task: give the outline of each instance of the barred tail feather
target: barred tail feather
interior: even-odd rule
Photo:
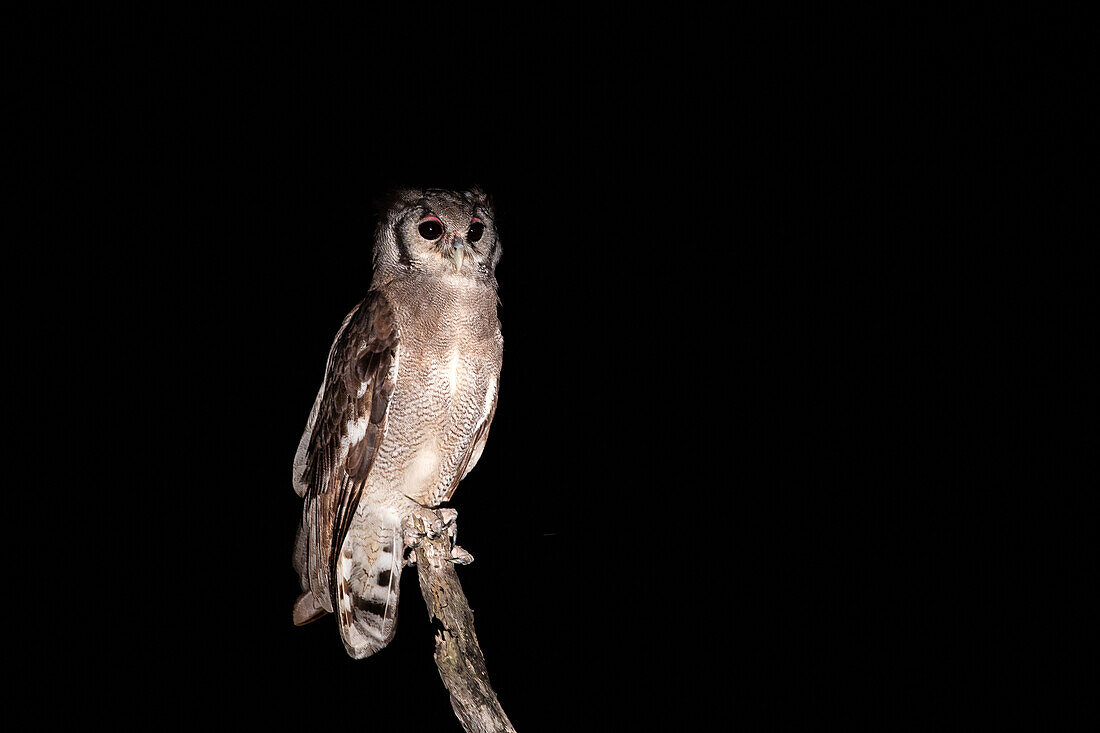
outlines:
[[[385,647],[393,637],[396,626],[402,564],[402,534],[396,527],[383,527],[376,524],[376,532],[368,532],[372,540],[352,542],[352,532],[346,540],[337,565],[336,580],[336,601],[338,621],[342,638],[349,655],[357,659],[369,656]]]

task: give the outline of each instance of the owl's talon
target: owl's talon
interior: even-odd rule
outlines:
[[[424,537],[434,540],[445,535],[449,536],[453,546],[457,532],[456,524],[457,512],[454,508],[444,508],[435,510],[416,505],[405,518],[403,531],[405,543],[408,547],[414,548],[418,546]]]

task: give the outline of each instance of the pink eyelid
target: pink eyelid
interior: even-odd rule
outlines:
[[[442,224],[441,220],[437,217],[433,215],[428,215],[421,223],[428,221],[434,221],[439,222],[442,226]]]

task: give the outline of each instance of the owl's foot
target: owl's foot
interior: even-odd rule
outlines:
[[[442,537],[445,533],[453,537],[455,533],[455,521],[457,517],[457,511],[450,508],[432,509],[415,504],[404,519],[404,534],[406,546],[416,548],[425,537],[432,540]]]
[[[457,511],[452,508],[442,508],[435,510],[416,505],[404,519],[404,539],[406,547],[406,564],[415,564],[416,560],[415,550],[425,538],[433,540],[446,536],[451,551],[450,562],[465,565],[473,562],[474,558],[470,553],[456,544],[457,532]]]

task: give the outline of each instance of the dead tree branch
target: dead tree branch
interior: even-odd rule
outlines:
[[[434,657],[442,680],[449,692],[452,708],[467,733],[516,733],[490,685],[486,664],[474,630],[473,616],[451,559],[450,539],[445,535],[436,539],[424,538],[416,548],[416,563],[421,590],[436,632]]]

